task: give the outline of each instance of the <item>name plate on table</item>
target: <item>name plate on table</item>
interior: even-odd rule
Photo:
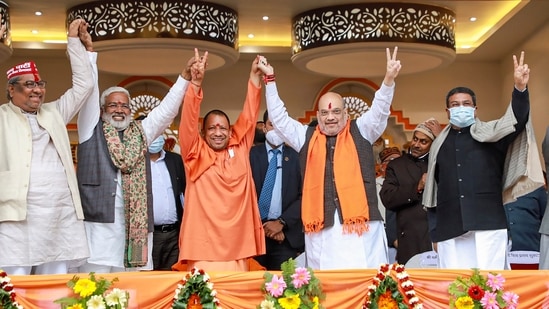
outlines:
[[[512,251],[508,253],[508,257],[509,263],[514,264],[539,264],[539,261],[540,253],[535,251]]]

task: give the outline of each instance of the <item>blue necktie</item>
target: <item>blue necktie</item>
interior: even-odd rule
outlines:
[[[262,221],[268,217],[272,197],[272,193],[276,178],[277,169],[278,161],[277,157],[280,152],[280,149],[272,149],[269,151],[273,153],[269,163],[262,189],[260,195],[258,203],[259,208]]]

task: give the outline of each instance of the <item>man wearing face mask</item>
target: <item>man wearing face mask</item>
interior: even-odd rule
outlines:
[[[179,245],[178,245],[180,226],[182,221],[184,192],[186,183],[182,159],[179,154],[163,150],[165,140],[163,135],[161,135],[152,142],[148,149],[150,156],[152,188],[154,220],[153,245],[152,254],[154,270],[171,270],[171,266],[177,263],[179,254]]]
[[[518,60],[514,55],[514,87],[510,106],[503,117],[495,121],[483,122],[476,118],[477,101],[473,91],[465,87],[454,88],[446,95],[446,106],[450,123],[433,142],[429,162],[428,173],[423,196],[423,204],[428,210],[432,241],[438,243],[439,268],[467,269],[471,268],[490,269],[502,269],[506,268],[507,244],[507,223],[505,211],[503,207],[504,202],[511,194],[516,197],[536,188],[535,179],[520,176],[527,175],[524,161],[528,158],[527,153],[530,139],[525,128],[529,122],[529,93],[527,87],[529,76],[529,67],[524,63],[524,51]]]
[[[268,116],[268,112],[266,110],[262,118],[265,124],[264,130],[266,139],[265,143],[258,144],[250,149],[250,162],[255,186],[257,194],[259,207],[265,232],[266,248],[266,254],[254,258],[268,270],[280,270],[280,264],[290,258],[294,258],[303,251],[304,243],[303,227],[301,221],[301,175],[298,155],[296,151],[284,145],[282,138],[276,133]],[[276,170],[273,184],[269,179],[268,172],[271,160],[274,160],[272,164]],[[269,200],[269,191],[272,193]]]

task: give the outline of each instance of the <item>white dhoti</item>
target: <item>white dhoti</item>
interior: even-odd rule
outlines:
[[[439,242],[437,244],[438,259],[440,268],[449,269],[467,269],[478,268],[482,270],[499,270],[510,269],[507,260],[507,241],[508,237],[506,228],[497,230],[477,231],[470,231],[460,236],[447,240]]]
[[[148,233],[148,261],[146,266],[134,268],[125,268],[124,263],[124,256],[126,236],[125,219],[125,215],[121,185],[121,175],[118,171],[118,178],[115,202],[115,223],[84,222],[88,236],[90,255],[86,265],[80,267],[79,272],[89,272],[104,273],[130,271],[149,270],[153,270],[152,255],[153,233]]]
[[[334,226],[324,229],[317,233],[305,233],[305,248],[308,266],[316,270],[341,269],[358,269],[373,268],[377,269],[382,263],[388,263],[388,245],[383,223],[382,221],[368,221],[369,229],[360,236],[355,233],[349,234],[345,234],[337,212],[334,215]]]

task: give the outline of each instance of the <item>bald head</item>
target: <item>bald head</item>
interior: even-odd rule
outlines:
[[[344,106],[344,102],[342,96],[334,92],[328,92],[321,96],[319,100],[317,114],[318,124],[322,133],[329,136],[337,135],[345,126],[348,118],[347,112]]]

